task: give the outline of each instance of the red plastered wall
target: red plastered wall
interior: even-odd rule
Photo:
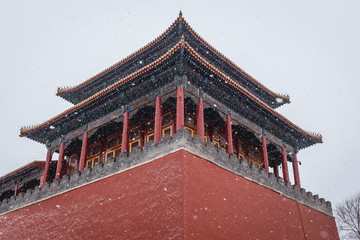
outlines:
[[[260,239],[305,239],[305,233],[307,240],[316,239],[339,239],[333,218],[296,202],[277,193],[225,170],[184,150],[180,150],[154,161],[38,203],[0,216],[0,239]]]
[[[171,154],[166,157],[93,183],[30,206],[0,216],[0,239],[172,239],[180,239],[182,235],[183,204],[182,185],[182,161],[175,160],[177,154]]]
[[[184,167],[184,186],[185,226],[185,235],[192,239],[285,239],[295,240],[298,239],[316,240],[325,239],[339,239],[335,223],[334,218],[307,207],[276,192],[245,179],[216,166],[208,161],[204,161],[189,153],[185,152]]]

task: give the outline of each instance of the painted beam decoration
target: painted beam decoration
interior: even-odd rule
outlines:
[[[184,19],[181,13],[175,21],[164,33],[141,49],[105,70],[75,87],[59,88],[57,95],[76,105],[45,122],[34,126],[21,128],[20,135],[44,144],[48,141],[52,142],[60,137],[83,127],[126,106],[130,106],[134,103],[175,82],[177,76],[188,80],[183,85],[188,85],[200,91],[224,105],[233,112],[253,123],[260,128],[265,130],[297,150],[322,142],[322,135],[307,132],[294,124],[279,113],[274,109],[286,103],[290,103],[290,96],[274,93],[252,77],[220,53],[198,35]]]

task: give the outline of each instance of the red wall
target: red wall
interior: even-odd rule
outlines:
[[[313,240],[326,239],[339,239],[334,218],[326,215],[296,202],[275,192],[222,169],[207,161],[201,160],[185,151],[186,158],[184,160],[184,179],[185,235],[195,239],[288,239],[292,240],[301,239]]]
[[[164,157],[143,165],[38,203],[0,216],[0,239],[138,239],[292,239],[308,239],[339,239],[333,218],[300,204],[277,193],[238,176],[197,157],[184,150],[180,150]]]

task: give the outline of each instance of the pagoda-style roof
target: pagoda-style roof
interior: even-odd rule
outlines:
[[[235,82],[240,86],[246,89],[269,106],[275,108],[285,103],[290,103],[289,96],[274,93],[259,82],[223,55],[209,44],[196,33],[185,20],[180,12],[179,16],[171,26],[166,31],[153,41],[124,59],[82,83],[74,87],[58,88],[57,95],[74,104],[77,104],[124,78],[130,74],[135,72],[162,56],[177,44],[180,40],[181,36],[184,36],[188,44],[203,58],[209,63],[231,78]]]
[[[41,124],[21,129],[21,135],[43,143],[54,140],[61,136],[73,131],[122,107],[174,81],[175,76],[186,75],[190,85],[203,90],[205,94],[209,95],[234,111],[265,129],[295,148],[301,149],[322,141],[322,136],[315,134],[309,133],[294,124],[273,109],[263,98],[258,97],[259,92],[252,91],[235,79],[233,74],[229,74],[225,71],[223,65],[219,67],[208,59],[202,56],[198,49],[193,47],[190,39],[184,34],[173,46],[161,55],[156,55],[156,58],[132,72],[83,100],[64,112]],[[174,24],[179,24],[183,21],[181,15]],[[76,87],[70,91],[76,91]],[[85,85],[90,84],[89,80]]]
[[[4,183],[3,182],[12,180],[17,178],[20,176],[32,171],[33,169],[40,168],[44,168],[45,162],[43,161],[33,161],[7,174],[1,177],[0,178],[0,184]]]

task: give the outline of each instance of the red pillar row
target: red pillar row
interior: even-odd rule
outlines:
[[[297,156],[295,153],[293,156],[293,160],[292,165],[293,163],[293,169],[294,175],[295,185],[297,185],[300,189],[301,187],[300,178],[299,174],[298,165]]]
[[[226,117],[226,142],[227,140],[226,150],[228,154],[233,153],[233,143],[232,132],[231,117],[232,116],[228,115]]]
[[[162,123],[162,114],[161,97],[159,96],[156,97],[155,110],[155,115],[154,132],[154,141],[157,142],[161,139]]]
[[[60,143],[59,158],[57,163],[56,176],[55,174],[55,179],[61,179],[62,175],[62,170],[64,158],[65,144],[62,139],[61,145]]]
[[[267,173],[269,173],[269,167],[268,156],[267,149],[266,140],[265,136],[262,136],[262,149],[263,161],[264,167]]]
[[[204,105],[203,100],[202,98],[198,98],[197,112],[196,116],[197,130],[197,135],[199,135],[202,139],[204,142]]]
[[[180,86],[178,86],[177,89],[177,98],[176,115],[176,130],[180,129],[181,128],[185,125],[184,122],[184,87]]]
[[[129,120],[129,112],[125,112],[124,115],[123,127],[122,136],[122,143],[121,152],[129,152],[129,134],[130,128],[129,130],[130,125]]]
[[[284,181],[289,181],[288,165],[287,164],[287,155],[286,150],[284,147],[282,150],[282,165],[283,177]]]
[[[41,177],[40,182],[40,187],[41,187],[48,181],[50,168],[50,164],[52,157],[52,153],[51,149],[48,149],[47,152],[45,164],[44,171]]]
[[[88,143],[88,133],[86,130],[83,134],[82,147],[80,156],[79,169],[78,169],[79,171],[83,171],[85,166],[87,157]]]

